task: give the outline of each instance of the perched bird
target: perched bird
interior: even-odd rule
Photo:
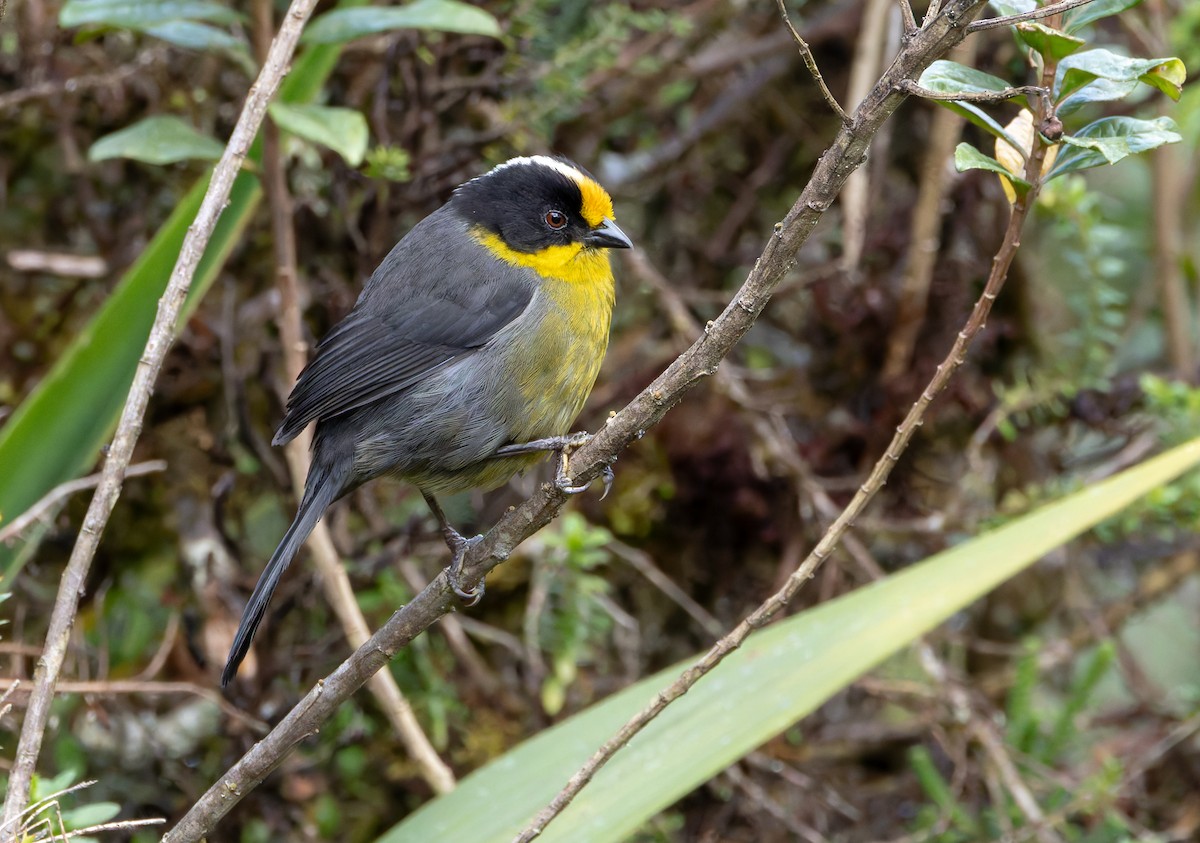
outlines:
[[[608,342],[615,287],[607,250],[632,247],[630,239],[615,225],[611,196],[584,170],[561,157],[517,157],[456,188],[451,199],[402,238],[370,277],[351,312],[327,333],[295,385],[273,444],[284,445],[315,421],[312,463],[297,514],[263,572],[245,609],[221,679],[227,686],[243,660],[283,572],[330,504],[375,477],[392,474],[413,483],[424,495],[453,553],[449,580],[464,599],[479,595],[462,589],[457,576],[468,541],[450,526],[433,496],[476,488],[493,489],[552,450],[571,444],[566,434],[594,385]],[[578,492],[560,472],[557,481],[567,491]]]

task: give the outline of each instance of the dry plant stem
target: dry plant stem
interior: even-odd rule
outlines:
[[[849,117],[828,88],[816,63],[810,48],[791,22],[784,0],[777,0],[777,4],[784,23],[796,44],[807,68],[817,84],[828,105],[839,117],[844,125],[850,121]],[[909,15],[911,19],[911,9]]]
[[[189,227],[182,249],[159,305],[156,317],[101,473],[102,479],[90,504],[62,579],[50,620],[43,656],[38,661],[31,694],[10,778],[3,812],[3,840],[15,840],[15,823],[8,822],[19,815],[26,804],[61,667],[89,568],[103,531],[118,498],[157,375],[174,337],[180,311],[196,268],[230,194],[230,190],[266,112],[266,108],[288,68],[304,24],[315,5],[315,0],[293,0],[258,78],[250,90],[240,116],[222,156],[215,169],[195,222]]]
[[[143,695],[171,695],[186,694],[200,697],[217,704],[227,716],[241,721],[254,732],[264,733],[269,729],[266,723],[251,716],[230,703],[220,694],[211,689],[191,682],[175,681],[134,680],[124,680],[63,681],[57,684],[57,692],[65,694],[70,693],[100,696],[145,694]],[[18,679],[0,679],[0,686],[6,695],[18,690],[23,682]]]
[[[925,88],[910,79],[901,84],[905,92],[921,98],[933,100],[977,103],[984,104],[997,104],[1024,95],[1031,95],[1040,98],[1045,98],[1049,96],[1049,89],[1038,86],[1020,86],[1007,88],[1001,91],[991,92],[940,92]]]
[[[1019,14],[975,21],[968,28],[968,32],[974,32],[1013,25],[1017,23],[1051,17],[1092,2],[1094,0],[1061,0],[1061,2],[1049,5]]]
[[[1192,315],[1188,302],[1187,284],[1183,270],[1182,222],[1187,219],[1185,210],[1190,192],[1189,180],[1181,175],[1185,172],[1183,157],[1171,144],[1154,151],[1151,164],[1153,175],[1153,204],[1155,252],[1154,265],[1160,291],[1161,309],[1166,328],[1169,356],[1174,376],[1194,383],[1198,377],[1196,340],[1191,329]]]
[[[47,517],[50,511],[58,504],[74,494],[98,486],[103,474],[98,472],[90,475],[63,483],[52,489],[37,502],[0,531],[0,542],[7,542],[17,538],[22,533],[36,522]],[[161,460],[153,460],[129,466],[125,472],[125,478],[142,476],[165,470],[167,466],[166,462]]]
[[[0,96],[0,111],[7,111],[32,100],[43,99],[81,93],[88,90],[117,85],[138,74],[144,74],[156,63],[162,60],[167,54],[167,50],[154,49],[143,51],[136,60],[110,72],[41,83],[30,87],[16,90]],[[0,10],[4,4],[0,1]]]
[[[949,0],[940,14],[914,34],[822,156],[807,186],[768,242],[753,271],[721,315],[706,326],[703,335],[626,407],[611,417],[592,439],[571,455],[572,478],[579,483],[595,479],[618,453],[661,419],[691,388],[716,372],[719,363],[750,328],[793,263],[795,255],[837,195],[849,174],[861,164],[871,137],[902,102],[901,80],[913,78],[965,37],[967,24],[981,11],[985,0]],[[322,723],[402,647],[457,605],[444,570],[326,679],[320,683],[261,741],[204,794],[163,841],[178,843],[199,841],[249,791],[277,767],[293,746],[316,732]],[[568,497],[549,482],[518,507],[506,513],[491,531],[466,553],[461,581],[467,589],[507,558],[515,547],[559,514]],[[830,548],[821,547],[821,559]]]
[[[917,28],[917,26],[911,5],[908,0],[899,0],[899,5],[902,17],[904,37],[909,37]]]
[[[282,343],[287,384],[294,384],[306,362],[307,346],[303,338],[300,307],[299,276],[293,220],[293,202],[288,188],[277,128],[269,121],[263,132],[263,177],[271,218],[276,270],[276,285],[280,292],[280,306],[276,320]],[[453,773],[440,758],[425,733],[391,672],[379,671],[369,682],[370,689],[426,781],[437,794],[449,792],[457,785]],[[370,630],[357,602],[348,576],[325,523],[320,521],[312,532],[308,544],[320,575],[322,587],[352,647],[357,648],[370,637]],[[311,431],[306,432],[285,446],[285,454],[297,499],[302,495],[311,460],[310,453]],[[266,41],[273,29],[271,0],[255,0],[256,31]]]

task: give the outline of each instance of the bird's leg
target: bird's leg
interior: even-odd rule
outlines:
[[[460,579],[462,566],[466,552],[472,546],[482,540],[482,535],[466,538],[450,525],[442,509],[433,496],[422,492],[428,506],[438,521],[445,541],[452,554],[451,562],[448,568],[448,580],[453,592],[470,606],[476,605],[484,596],[485,585],[482,579],[476,588],[469,590],[463,588]]]
[[[574,484],[569,473],[569,456],[571,452],[592,440],[592,434],[585,432],[579,432],[566,435],[551,437],[501,447],[496,453],[495,457],[502,457],[552,451],[558,456],[555,474],[555,484],[558,489],[568,495],[580,494],[590,488],[590,483]],[[605,465],[600,476],[604,483],[604,490],[601,500],[607,497],[613,483],[615,475],[611,465]]]

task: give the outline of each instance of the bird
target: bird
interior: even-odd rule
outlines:
[[[609,250],[633,248],[630,238],[617,226],[611,196],[589,172],[562,156],[534,155],[513,158],[455,188],[448,202],[417,224],[394,246],[366,282],[352,310],[326,334],[294,385],[272,444],[285,445],[314,422],[311,464],[296,515],[263,571],[244,610],[220,682],[227,688],[247,653],[282,575],[329,505],[365,483],[385,474],[403,479],[422,492],[452,553],[448,580],[462,599],[478,600],[483,589],[464,590],[458,578],[465,551],[473,543],[450,526],[435,496],[497,487],[553,451],[561,454],[587,437],[566,435],[592,390],[607,348],[616,291]],[[561,458],[555,480],[566,493],[578,493],[587,487],[571,485]]]

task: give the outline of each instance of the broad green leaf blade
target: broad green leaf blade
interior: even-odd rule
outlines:
[[[1156,88],[1175,100],[1179,99],[1186,76],[1186,68],[1177,57],[1140,59],[1123,56],[1101,48],[1097,48],[1069,56],[1062,61],[1058,68],[1054,85],[1054,97],[1059,101],[1097,79],[1103,79],[1118,83],[1132,83],[1141,82]]]
[[[854,680],[1036,560],[1200,463],[1200,439],[1195,440],[870,586],[762,630],[662,714],[611,761],[538,840],[577,843],[617,843],[688,792],[808,714]],[[455,791],[428,803],[377,842],[439,841],[508,842],[614,730],[678,675],[681,665],[648,678],[529,740],[463,780]]]
[[[1071,136],[1063,136],[1061,151],[1046,180],[1074,171],[1115,163],[1129,155],[1147,151],[1167,144],[1180,142],[1183,138],[1178,134],[1174,121],[1168,117],[1145,120],[1127,117],[1108,117],[1093,122]]]
[[[338,153],[351,167],[359,166],[365,156],[369,139],[369,131],[365,116],[355,109],[314,105],[290,105],[277,101],[269,106],[271,118],[283,130],[302,138],[327,147]]]
[[[208,183],[207,175],[188,192],[96,316],[0,429],[0,518],[9,521],[62,482],[77,476],[94,463],[97,453],[116,423],[149,331],[157,305]],[[182,318],[189,318],[256,209],[261,193],[259,183],[245,171],[236,178],[231,196],[194,278]],[[280,98],[297,104],[316,98],[337,61],[341,47],[317,47],[299,56],[281,88]],[[10,547],[0,544],[0,591],[13,580],[29,556],[29,545],[42,534],[35,530],[28,535],[26,544]],[[250,160],[259,161],[259,144],[251,148]]]
[[[932,63],[922,74],[918,81],[921,86],[940,93],[999,93],[1010,87],[1004,80],[973,68],[947,60],[939,60]],[[958,114],[996,137],[1005,139],[1015,148],[1020,148],[1019,144],[1009,136],[1001,124],[973,103],[937,100],[936,103]],[[1021,95],[1015,95],[1013,99],[1026,99]]]
[[[1086,5],[1069,10],[1064,16],[1064,30],[1068,33],[1073,33],[1093,22],[1100,19],[1117,14],[1127,9],[1140,4],[1141,0],[1094,0]]]
[[[486,11],[457,0],[418,0],[412,4],[396,7],[339,8],[318,17],[307,28],[302,37],[302,43],[323,44],[341,43],[365,36],[388,32],[399,29],[419,29],[500,37],[500,27],[495,18]]]
[[[1056,111],[1060,117],[1068,116],[1087,104],[1097,102],[1108,102],[1123,99],[1133,92],[1139,84],[1136,80],[1132,81],[1117,81],[1100,78],[1096,78],[1061,100]]]
[[[208,24],[189,20],[172,20],[140,28],[145,32],[170,43],[190,49],[199,50],[217,50],[242,53],[248,56],[249,52],[246,44],[229,33]]]
[[[235,23],[242,17],[228,5],[212,0],[68,0],[60,12],[59,25],[65,29],[90,24],[141,29],[163,22],[175,20],[199,20],[217,23]]]
[[[1014,175],[997,160],[983,153],[968,143],[962,142],[955,148],[955,165],[959,173],[974,169],[981,169],[996,173],[1009,182],[1022,195],[1029,190],[1030,184],[1024,179]]]
[[[178,117],[161,115],[146,118],[125,128],[97,140],[88,151],[88,159],[94,162],[114,158],[127,158],[157,165],[169,164],[191,159],[218,160],[224,149],[223,143],[198,132]]]
[[[1073,37],[1034,21],[1016,23],[1015,29],[1020,40],[1043,57],[1049,57],[1056,61],[1060,60],[1074,53],[1085,44],[1084,40]]]
[[[959,63],[947,60],[937,60],[930,64],[921,75],[917,84],[940,93],[1000,93],[1011,87],[1003,79]]]

